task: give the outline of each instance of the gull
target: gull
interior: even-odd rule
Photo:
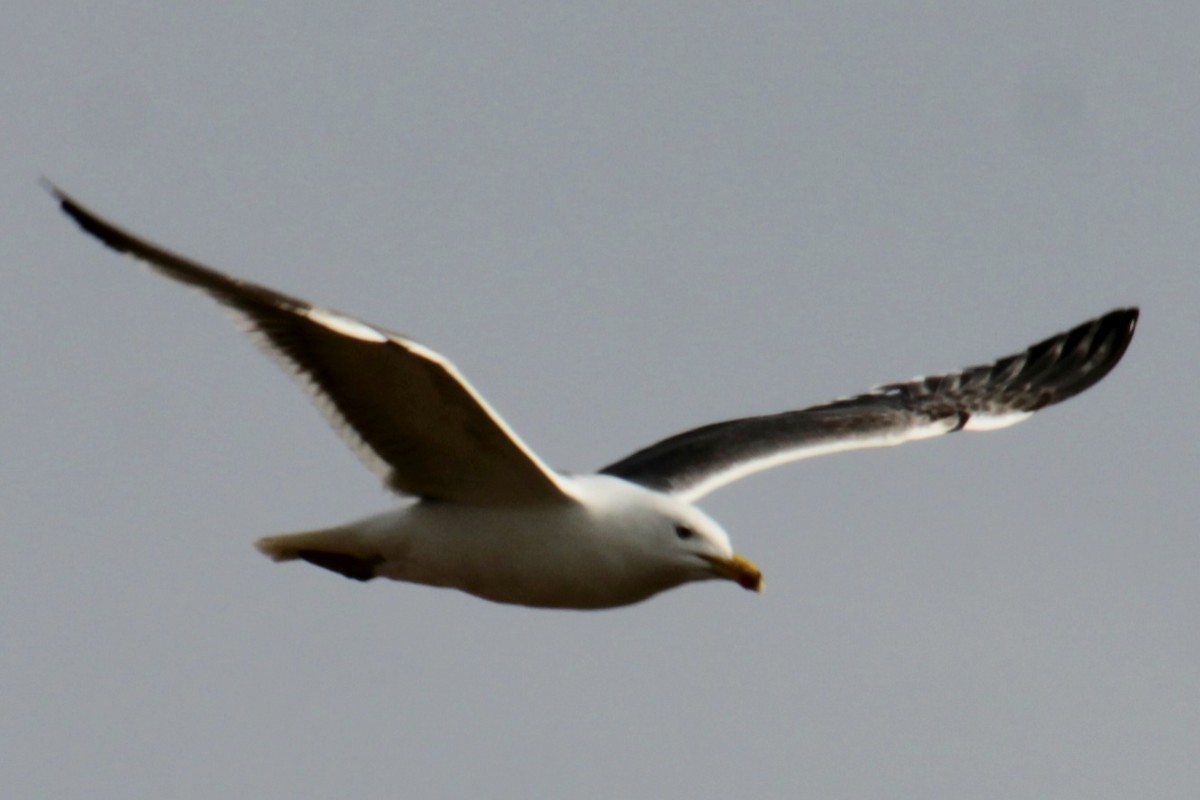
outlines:
[[[400,508],[335,527],[263,537],[255,546],[274,561],[304,561],[361,582],[381,578],[460,590],[494,602],[546,608],[600,609],[629,605],[685,583],[721,578],[759,592],[763,584],[760,568],[733,551],[725,529],[693,504],[715,489],[762,470],[801,459],[864,448],[890,446],[960,431],[985,431],[1005,428],[1093,386],[1117,364],[1131,341],[1139,310],[1119,308],[989,364],[888,385],[808,408],[714,423],[671,436],[586,476],[552,470],[533,453],[446,358],[416,341],[344,314],[217,271],[140,238],[108,222],[53,185],[46,184],[62,210],[89,234],[166,276],[206,293],[233,313],[245,331],[305,389],[335,429],[388,488],[412,501]]]

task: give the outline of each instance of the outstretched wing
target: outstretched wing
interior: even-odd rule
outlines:
[[[478,504],[525,504],[569,501],[572,497],[559,479],[516,436],[448,360],[416,342],[339,313],[221,273],[146,242],[100,218],[56,187],[48,186],[64,211],[89,233],[117,251],[133,256],[166,276],[202,290],[238,315],[248,333],[304,387],[330,422],[367,465],[395,491],[420,498]]]
[[[801,410],[715,423],[672,436],[604,468],[602,472],[692,501],[734,480],[791,461],[854,449],[894,445],[962,430],[993,430],[1015,424],[1040,409],[1076,395],[1102,379],[1121,359],[1134,333],[1138,312],[1137,308],[1117,309],[991,364],[940,375],[880,386],[866,393]]]

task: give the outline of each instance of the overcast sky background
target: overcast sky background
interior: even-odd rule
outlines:
[[[6,797],[170,798],[727,797],[1188,798],[1200,797],[1200,422],[1200,6],[1194,3],[887,4],[864,9],[688,3],[346,4],[64,3],[11,3],[0,31],[0,338],[0,514],[0,784]],[[1096,388],[1011,430],[803,462],[729,486],[703,502],[768,578],[762,597],[719,583],[685,587],[633,608],[592,614],[502,607],[454,592],[382,582],[362,586],[305,565],[273,566],[251,547],[257,535],[335,524],[393,504],[280,371],[244,341],[212,303],[118,259],[64,218],[36,182],[43,173],[116,222],[213,265],[409,334],[451,357],[541,457],[565,470],[591,470],[667,434],[712,420],[810,405],[887,381],[989,361],[1119,305],[1140,304],[1143,320],[1124,362]]]

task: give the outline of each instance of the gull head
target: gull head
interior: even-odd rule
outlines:
[[[588,476],[580,481],[588,505],[600,519],[598,529],[604,530],[611,553],[622,552],[660,583],[658,591],[689,582],[716,579],[731,581],[746,589],[761,592],[763,587],[762,573],[756,565],[733,550],[728,535],[719,524],[698,508],[673,496],[650,490],[611,476]]]

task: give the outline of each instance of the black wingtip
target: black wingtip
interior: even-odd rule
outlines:
[[[1139,315],[1137,306],[1116,309],[1035,344],[1023,352],[995,362],[986,374],[991,376],[1008,373],[1015,365],[1019,372],[1005,380],[1016,393],[1007,400],[1016,410],[1035,411],[1073,397],[1093,386],[1110,373],[1122,359],[1133,337]]]
[[[1110,335],[1114,340],[1114,349],[1110,359],[1113,366],[1122,358],[1134,335],[1140,315],[1139,307],[1131,306],[1123,308],[1114,309],[1096,320],[1097,333],[1096,338],[1104,338]]]
[[[38,184],[53,197],[56,201],[61,202],[65,196],[65,193],[52,181],[44,175],[38,177]]]
[[[128,253],[134,250],[135,241],[131,236],[79,204],[75,199],[44,176],[40,180],[41,184],[59,204],[60,209],[86,232],[95,237],[111,248],[122,253]]]
[[[1094,326],[1095,331],[1094,340],[1102,341],[1112,338],[1114,347],[1108,359],[1113,367],[1123,356],[1134,335],[1140,314],[1140,309],[1134,306],[1112,310],[1098,318],[1092,323],[1086,323],[1079,328]]]
[[[1111,326],[1115,329],[1114,333],[1119,342],[1118,349],[1114,357],[1114,362],[1120,360],[1133,338],[1140,316],[1140,309],[1137,305],[1113,310],[1101,318],[1101,327]]]
[[[56,184],[45,176],[40,176],[39,183],[51,196],[57,203],[60,209],[82,226],[84,225],[83,219],[91,217],[90,213],[84,209],[69,195]]]
[[[82,207],[69,195],[56,184],[45,176],[41,176],[38,183],[46,190],[57,203],[60,209],[86,230],[92,232],[88,225],[87,220],[95,219],[93,215]]]
[[[1140,307],[1134,306],[1114,309],[1101,316],[1098,321],[1102,323],[1128,325],[1130,337],[1140,315]]]

